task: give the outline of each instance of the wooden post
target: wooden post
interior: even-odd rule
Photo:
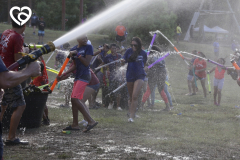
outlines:
[[[83,17],[83,0],[80,0],[80,13],[79,20],[81,24]]]
[[[62,30],[65,31],[65,0],[62,0]]]
[[[8,22],[10,25],[11,21],[10,14],[9,14],[11,7],[11,0],[8,0]]]

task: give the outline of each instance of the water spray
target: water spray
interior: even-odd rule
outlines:
[[[229,68],[225,66],[214,61],[213,60],[202,57],[196,55],[186,52],[180,52],[183,53],[188,54],[196,57],[199,58],[203,59],[211,63],[226,69],[227,69]]]
[[[126,81],[125,83],[124,83],[116,89],[105,96],[106,97],[107,97],[115,93],[121,89],[128,84],[127,83]]]
[[[173,47],[175,50],[185,62],[189,67],[189,64],[178,50],[175,46],[163,33],[158,30],[156,32],[161,34]]]
[[[121,61],[122,59],[123,58],[117,60],[106,64],[98,67],[94,69],[95,71],[102,68],[110,65],[111,64],[113,64]]]
[[[169,53],[166,54],[162,57],[160,58],[156,61],[150,65],[148,66],[148,70],[149,69],[159,62],[163,60],[168,56],[171,54]]]
[[[55,46],[53,42],[48,42],[48,43],[44,45],[39,49],[34,51],[29,54],[27,54],[23,57],[14,63],[10,66],[9,65],[8,70],[15,70],[17,68],[26,64],[28,64],[35,61],[41,56],[45,54],[49,54],[48,53],[53,51],[55,50]]]
[[[63,71],[64,71],[65,68],[70,59],[70,56],[68,56],[62,66],[58,74],[58,76],[61,76]],[[52,90],[50,91],[53,91],[57,83],[58,83],[57,78],[54,80],[54,82],[50,89]]]
[[[147,56],[148,56],[151,50],[156,37],[157,33],[155,32],[150,32],[150,34],[154,33],[151,43],[148,49]]]

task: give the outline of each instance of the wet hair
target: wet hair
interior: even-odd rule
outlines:
[[[225,60],[224,58],[220,58],[218,59],[223,61],[223,65],[224,65],[226,61]]]
[[[197,52],[200,53],[203,58],[207,57],[204,55],[206,54],[201,53],[203,52]]]
[[[23,25],[21,26],[16,23],[13,19],[11,19],[12,23],[12,27],[15,28],[21,28],[25,26]],[[18,16],[19,12],[14,12],[16,13],[13,13],[14,18],[17,20],[18,20]],[[23,21],[24,20],[27,18],[25,15],[21,15],[20,17]],[[25,22],[25,24],[26,24],[26,23]]]
[[[110,50],[113,46],[114,47],[118,46],[114,43],[110,45]]]
[[[160,53],[164,51],[159,47],[157,45],[153,45],[151,50],[150,52],[150,54],[153,54],[155,52],[151,51],[154,50],[160,52]]]
[[[63,44],[63,47],[64,49],[68,49],[70,46],[71,45],[67,42],[68,43]]]
[[[198,51],[197,53],[197,50],[193,50],[192,53],[192,54],[197,55]]]
[[[135,41],[136,42],[138,46],[137,45],[137,50],[134,52],[133,53],[129,58],[128,61],[135,61],[138,56],[140,53],[142,49],[142,42],[140,38],[138,37],[134,37],[133,36],[132,41]]]

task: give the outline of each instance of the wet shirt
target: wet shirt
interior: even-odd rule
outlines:
[[[149,69],[148,73],[148,77],[153,76],[154,76],[160,72],[161,72],[161,68],[165,68],[165,60],[163,60],[157,63],[152,67]],[[155,56],[151,54],[150,55],[148,58],[147,62],[147,66],[151,65],[153,63],[158,60],[158,59],[162,57],[161,55],[155,55]]]
[[[132,48],[131,48],[127,50],[124,55],[123,59],[128,63],[126,77],[129,78],[135,78],[141,76],[146,76],[146,74],[144,70],[144,64],[146,63],[147,59],[147,53],[145,51],[141,50],[140,54],[138,56],[135,61],[128,62],[129,57],[133,54],[133,52]]]
[[[224,74],[226,70],[222,69],[221,70],[220,72],[217,66],[215,69],[215,76],[213,76],[217,79],[223,79],[224,78]]]
[[[104,64],[107,64],[114,61],[121,59],[123,57],[119,54],[116,54],[116,56],[114,56],[111,54],[107,55],[104,59],[103,58]],[[116,63],[111,64],[107,67],[109,67],[110,74],[116,74],[117,70],[121,65],[120,62],[118,62]]]
[[[36,86],[40,86],[46,84],[48,84],[48,77],[46,67],[45,61],[44,60],[40,61],[43,63],[44,67],[43,71],[42,76],[39,76],[32,81],[31,84]]]
[[[117,35],[122,36],[126,35],[125,34],[126,28],[124,26],[120,25],[118,25],[115,30],[117,33]]]
[[[45,26],[45,22],[43,21],[39,21],[38,24],[38,28],[40,31],[44,31]]]
[[[0,73],[3,72],[8,71],[8,70],[2,60],[0,56]]]
[[[22,36],[18,33],[11,29],[7,30],[5,30],[2,34],[0,41],[0,55],[2,59],[6,66],[7,67],[8,67],[15,62],[14,57],[14,55],[18,53],[18,52],[22,52],[23,40]]]
[[[199,58],[196,58],[193,64],[193,65],[197,66],[195,68],[195,75],[196,75],[201,78],[205,78],[206,76],[206,71],[205,70],[200,72],[196,72],[196,70],[200,70],[205,68],[206,70],[206,61],[204,60],[199,60]]]
[[[76,69],[76,73],[75,80],[79,80],[80,79],[86,75],[90,75],[90,70],[88,69],[90,69],[89,65],[87,66],[86,66],[83,64],[82,63],[78,58],[73,58],[74,62],[75,60]],[[81,56],[80,55],[85,58],[86,58],[87,55],[91,55],[92,57],[93,53],[93,49],[92,45],[86,45],[78,48],[78,45],[74,46],[70,51],[72,51],[76,50],[77,52],[77,57]]]

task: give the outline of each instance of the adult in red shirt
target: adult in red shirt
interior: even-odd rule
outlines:
[[[125,35],[126,29],[122,24],[122,22],[120,22],[118,26],[117,26],[115,30],[116,32],[116,39],[118,46],[120,41],[121,45],[122,47],[122,43],[125,39]]]
[[[207,94],[205,83],[206,77],[206,61],[204,59],[200,58],[196,58],[194,61],[193,66],[195,70],[196,79],[199,80],[200,80],[204,93],[204,97],[206,98],[206,94]],[[194,76],[192,79],[193,92],[192,95],[196,95],[195,87],[193,86],[195,85],[194,82],[195,84],[194,80]],[[198,52],[197,55],[201,57],[205,58],[205,56],[202,52]]]
[[[11,118],[10,125],[10,126],[8,138],[5,143],[6,145],[19,144],[28,144],[28,142],[21,141],[17,138],[16,137],[16,131],[23,112],[25,109],[26,105],[23,94],[21,85],[17,85],[16,87],[5,89],[4,92],[3,98],[1,104],[2,114],[1,112],[0,120],[2,120],[2,117],[8,105],[9,106],[14,108],[14,110]],[[2,34],[0,44],[0,54],[2,59],[6,66],[7,67],[8,67],[22,57],[22,55],[18,53],[22,51],[23,41],[23,37],[20,35],[24,32],[26,25],[25,23],[21,26],[17,24],[12,19],[12,29],[5,30]],[[20,13],[14,13],[13,15],[17,20],[18,18],[18,14]],[[24,19],[28,18],[26,16],[22,15],[19,17],[24,20]]]

